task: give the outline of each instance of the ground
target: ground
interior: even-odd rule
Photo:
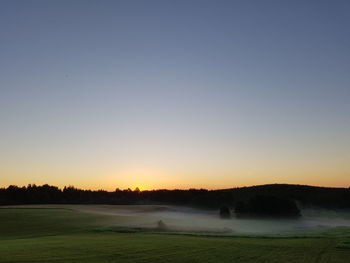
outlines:
[[[0,208],[0,262],[76,262],[93,262],[97,263],[102,262],[308,262],[349,262],[350,254],[350,248],[347,236],[350,230],[346,228],[339,228],[328,230],[326,234],[310,236],[286,237],[219,236],[208,236],[188,233],[184,234],[179,234],[148,232],[108,231],[110,226],[123,225],[130,217],[83,212],[62,207],[53,209],[45,208]]]

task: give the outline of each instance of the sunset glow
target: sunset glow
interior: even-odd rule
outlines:
[[[94,1],[40,1],[29,4],[24,0],[20,5],[2,2],[0,12],[0,121],[0,186],[36,184],[69,185],[87,189],[154,189],[197,188],[218,189],[261,184],[286,183],[346,187],[350,185],[350,46],[349,17],[342,4],[332,6],[322,3],[294,4],[294,0],[284,4],[258,3],[253,5],[246,1],[199,2],[175,1],[172,5],[166,1],[108,1],[104,4]]]

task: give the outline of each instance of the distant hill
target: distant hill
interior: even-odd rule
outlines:
[[[292,200],[297,204],[299,208],[314,207],[332,209],[350,209],[350,188],[342,188],[318,187],[312,186],[284,184],[273,184],[217,190],[196,189],[182,190],[155,190],[149,191],[129,190],[118,190],[111,192],[101,190],[95,191],[78,189],[72,186],[61,189],[46,184],[41,186],[29,185],[25,187],[11,186],[4,188],[0,188],[0,205],[29,204],[160,204],[183,205],[211,209],[219,209],[220,206],[225,205],[232,208],[236,207],[238,203],[247,202],[256,196],[270,196]]]

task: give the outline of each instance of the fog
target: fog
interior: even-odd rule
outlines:
[[[220,219],[218,211],[214,211],[202,210],[184,207],[172,206],[79,206],[80,211],[122,216],[129,218],[121,225],[130,227],[150,229],[155,229],[159,228],[159,221],[166,226],[166,230],[171,231],[194,232],[230,233],[251,234],[264,234],[268,233],[275,234],[282,234],[311,231],[341,226],[350,226],[350,211],[345,211],[321,210],[317,209],[305,209],[301,211],[302,215],[299,219],[266,219],[262,218],[256,219],[251,218],[247,219],[242,219],[236,218],[234,212],[231,219]]]
[[[108,227],[122,227],[153,231],[165,231],[210,233],[221,234],[236,234],[259,235],[266,234],[281,235],[314,233],[336,227],[345,226],[350,226],[350,211],[313,209],[305,209],[301,210],[302,217],[295,219],[277,219],[255,218],[243,219],[237,218],[233,212],[231,219],[221,219],[219,216],[219,211],[194,209],[186,207],[154,205],[27,205],[15,207],[60,208],[75,210],[80,212],[97,214],[109,216]]]
[[[334,212],[328,213],[325,211],[317,212],[316,210],[308,211],[309,210],[302,211],[303,215],[300,219],[252,219],[239,219],[233,214],[231,219],[220,219],[217,212],[211,212],[188,210],[187,211],[157,212],[151,216],[156,217],[160,217],[165,224],[168,222],[169,226],[188,229],[201,230],[243,233],[271,233],[286,232],[298,230],[309,230],[317,228],[325,228],[341,226],[350,226],[350,219],[343,216],[343,214],[337,214]]]

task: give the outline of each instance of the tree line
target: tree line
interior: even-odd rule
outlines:
[[[300,207],[315,207],[333,209],[350,209],[350,188],[335,188],[319,187],[300,185],[276,184],[246,187],[218,190],[196,189],[180,190],[165,190],[167,189],[144,191],[127,189],[123,190],[118,189],[110,192],[103,190],[87,190],[79,189],[73,186],[64,187],[63,189],[46,184],[39,186],[31,183],[30,185],[21,187],[12,185],[5,188],[0,188],[0,205],[39,204],[108,204],[121,205],[144,204],[158,204],[183,205],[209,209],[218,209],[223,205],[233,208],[238,207],[241,211],[250,210],[255,207],[273,207],[287,205],[294,207],[288,200],[292,200]]]

